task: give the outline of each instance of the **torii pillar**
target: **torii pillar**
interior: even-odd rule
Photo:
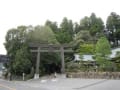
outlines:
[[[38,79],[39,77],[39,73],[40,61],[40,47],[38,47],[37,56],[36,64],[36,68],[35,72],[34,79]]]
[[[60,48],[61,52],[61,73],[64,74],[65,72],[65,67],[64,54],[64,49],[61,45],[61,50]]]

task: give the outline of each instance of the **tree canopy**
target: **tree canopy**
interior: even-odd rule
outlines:
[[[96,45],[96,50],[95,48],[96,54],[103,56],[110,55],[111,54],[111,50],[110,45],[108,41],[105,37],[101,37],[98,41]]]
[[[28,34],[28,38],[27,36],[29,42],[33,42],[42,43],[54,44],[58,44],[58,42],[56,38],[54,33],[53,32],[50,27],[46,26],[36,26],[33,31],[32,31]]]

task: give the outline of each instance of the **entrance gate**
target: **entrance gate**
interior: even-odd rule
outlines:
[[[36,52],[37,54],[36,67],[34,78],[36,79],[39,78],[39,74],[40,60],[40,53],[43,52],[60,52],[61,56],[61,64],[62,68],[61,66],[61,72],[64,73],[65,71],[64,55],[65,52],[73,52],[72,47],[68,45],[64,44],[65,45],[50,44],[41,44],[37,43],[39,44],[31,43],[29,45],[31,49],[30,51],[33,53]]]

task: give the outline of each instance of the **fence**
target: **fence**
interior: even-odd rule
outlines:
[[[83,78],[90,79],[88,78],[93,79],[120,79],[120,72],[76,72],[78,73],[67,72],[66,75],[68,78]]]

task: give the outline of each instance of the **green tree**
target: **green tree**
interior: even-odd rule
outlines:
[[[22,75],[22,73],[24,73],[29,74],[31,69],[32,64],[31,61],[31,56],[29,52],[28,54],[29,50],[28,47],[24,45],[24,46],[21,47],[21,49],[17,50],[15,57],[15,60],[13,66],[14,73],[18,75]]]
[[[112,12],[108,17],[106,22],[106,26],[108,30],[110,33],[108,34],[110,34],[108,38],[110,41],[114,42],[114,46],[118,46],[118,40],[120,40],[120,16],[114,12]]]
[[[56,37],[58,41],[62,44],[64,43],[68,43],[72,41],[73,39],[74,34],[73,31],[73,25],[72,20],[69,20],[66,18],[65,17],[60,25],[60,29],[59,32],[58,32]]]
[[[109,67],[111,62],[109,60],[109,55],[111,54],[111,50],[110,45],[108,41],[105,37],[101,37],[98,41],[96,45],[95,52],[95,59],[97,63],[98,65],[99,63],[100,69],[104,70],[108,67]]]
[[[45,26],[49,26],[55,34],[56,33],[57,33],[59,29],[57,24],[58,23],[54,22],[47,20],[45,24]]]
[[[74,45],[74,50],[78,52],[79,52],[80,46],[81,45],[88,43],[91,43],[92,39],[92,37],[89,32],[90,31],[84,30],[79,31],[76,35],[75,38],[72,43],[73,47]]]
[[[78,23],[75,23],[74,26],[74,34],[76,34],[80,31],[80,27]]]
[[[86,16],[82,19],[81,18],[80,25],[80,29],[85,30],[89,30],[90,28],[90,18]]]
[[[90,17],[90,31],[91,35],[95,36],[97,33],[102,33],[102,32],[104,28],[104,24],[101,18],[97,18],[95,14],[93,12]]]
[[[78,53],[86,54],[90,54],[90,55],[94,54],[95,50],[94,49],[94,45],[92,44],[87,44],[83,43],[85,44],[81,44],[77,50]]]
[[[76,38],[76,40],[82,39],[84,42],[88,42],[92,40],[92,36],[90,35],[89,31],[85,30],[81,30],[81,31],[77,33]]]
[[[102,36],[103,36],[104,24],[101,18],[97,17],[96,17],[95,13],[92,13],[90,17],[85,16],[80,22],[80,30],[85,30],[89,31],[92,37],[92,40],[94,43],[95,44],[98,38]]]
[[[56,38],[54,33],[53,32],[50,27],[46,26],[37,26],[34,28],[35,29],[31,31],[27,36],[27,38],[28,42],[41,43],[54,44],[59,44]]]
[[[15,57],[17,50],[19,50],[25,41],[26,39],[25,38],[26,34],[25,30],[26,32],[26,26],[21,26],[17,27],[15,30],[15,28],[11,29],[7,32],[6,39],[5,37],[6,41],[5,44],[4,44],[7,51],[7,55],[10,57],[10,61],[8,66],[9,66],[10,73],[11,72],[13,72],[13,67],[12,67],[14,63]]]
[[[97,17],[96,17],[95,13],[92,13],[90,17],[85,16],[82,20],[81,18],[80,25],[80,26],[82,30],[86,30],[90,31],[91,35],[94,36],[97,34],[95,33],[102,33],[102,31],[104,28],[104,24],[101,18]]]

